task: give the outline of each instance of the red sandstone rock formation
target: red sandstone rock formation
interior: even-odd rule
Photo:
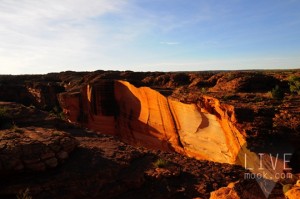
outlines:
[[[116,135],[126,142],[132,144],[145,146],[150,148],[176,151],[183,154],[202,159],[207,159],[220,162],[232,163],[236,162],[236,159],[241,147],[245,144],[245,140],[240,132],[232,125],[235,121],[234,108],[230,106],[222,106],[217,99],[209,97],[203,97],[199,104],[185,104],[164,96],[155,90],[145,87],[137,88],[129,83],[124,81],[101,81],[85,86],[80,93],[66,93],[60,95],[61,106],[71,122],[80,123],[89,128],[108,134]],[[230,116],[226,113],[230,111]]]

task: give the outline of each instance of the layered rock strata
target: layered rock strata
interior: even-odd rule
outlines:
[[[60,95],[60,100],[61,106],[71,122],[79,123],[89,128],[108,134],[116,135],[128,143],[158,149],[169,151],[174,151],[201,159],[206,159],[219,162],[228,163],[235,163],[241,148],[245,144],[245,140],[241,133],[234,127],[233,123],[235,122],[234,109],[232,106],[222,106],[217,99],[204,96],[198,104],[186,104],[164,96],[158,92],[148,87],[142,87],[138,88],[125,81],[119,81],[104,80],[89,84],[81,89],[81,92],[71,93],[64,93]]]

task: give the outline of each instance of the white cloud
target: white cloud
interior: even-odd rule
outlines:
[[[169,7],[160,6],[161,0],[153,1],[157,8],[144,6],[147,1],[131,0],[0,0],[0,73],[44,73],[52,71],[73,70],[95,70],[105,66],[101,69],[138,70],[178,70],[187,68],[196,70],[207,69],[217,69],[221,66],[231,67],[239,65],[254,67],[281,66],[286,65],[293,66],[300,61],[296,56],[278,60],[271,58],[267,60],[262,58],[237,60],[218,59],[220,51],[229,46],[231,37],[227,38],[224,46],[223,39],[204,36],[209,23],[212,30],[219,25],[210,22],[218,22],[222,17],[233,14],[231,7],[222,4],[213,6],[206,1],[194,2],[193,10],[179,13],[177,9],[169,9]],[[203,49],[207,50],[214,49],[214,60],[200,60],[206,55],[201,55]],[[199,37],[193,41],[185,31],[194,32],[196,37],[199,32]],[[224,29],[229,30],[231,21],[225,21]],[[171,0],[164,2],[173,8],[177,7]],[[196,54],[200,56],[198,60],[193,60]],[[234,36],[233,47],[236,39],[236,35],[230,34]],[[160,48],[164,45],[170,48]],[[197,31],[193,31],[196,26]],[[250,42],[252,40],[244,40]]]
[[[64,66],[75,66],[84,63],[89,63],[89,59],[95,57],[97,53],[99,59],[105,51],[105,46],[112,41],[107,41],[107,36],[111,33],[106,26],[98,22],[97,18],[110,13],[120,13],[123,7],[125,7],[127,1],[123,0],[91,0],[87,1],[83,0],[54,0],[50,1],[44,0],[37,1],[31,0],[3,0],[0,5],[0,73],[36,73],[57,70],[65,70],[61,68],[54,69],[53,67]],[[80,70],[80,68],[76,68],[73,70]],[[99,41],[96,45],[95,41]],[[101,44],[104,46],[96,46]]]

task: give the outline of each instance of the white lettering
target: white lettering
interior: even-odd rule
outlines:
[[[259,153],[260,159],[260,165],[259,170],[263,170],[264,168],[262,166],[262,157],[264,154],[263,153]]]
[[[284,170],[291,170],[293,169],[288,167],[287,169],[286,166],[287,164],[286,163],[290,162],[290,158],[289,160],[286,160],[286,155],[293,155],[290,153],[284,153]]]
[[[276,168],[278,157],[279,154],[277,153],[276,157],[275,164],[274,164],[272,156],[272,154],[270,154],[270,158],[273,170],[277,169]]]
[[[245,169],[253,170],[253,168],[247,168],[247,154],[244,154],[245,160]]]

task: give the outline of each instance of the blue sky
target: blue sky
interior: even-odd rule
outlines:
[[[67,70],[84,71],[100,70],[169,71],[180,71],[256,69],[271,69],[300,68],[300,0],[50,0],[0,0],[0,74],[28,74],[54,72]]]

